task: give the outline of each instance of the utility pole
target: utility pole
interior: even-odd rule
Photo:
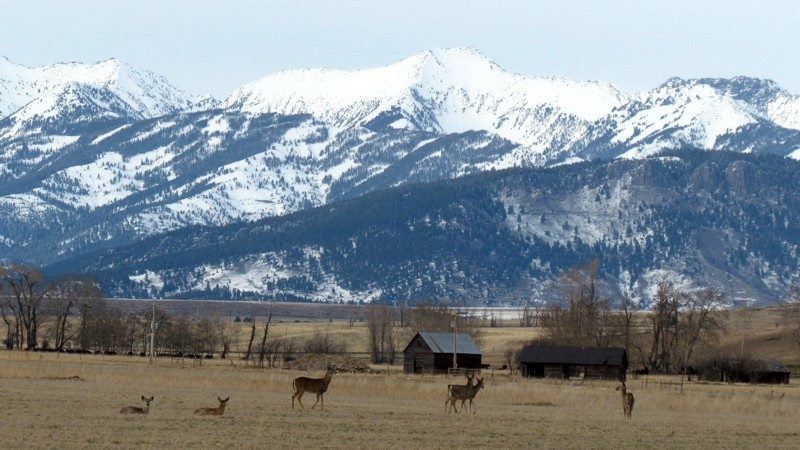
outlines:
[[[155,300],[153,299],[151,303],[152,305],[152,312],[150,328],[150,354],[149,361],[151,365],[153,363],[154,353],[154,344],[155,322]]]

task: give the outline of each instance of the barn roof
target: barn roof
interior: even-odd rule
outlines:
[[[520,362],[527,363],[562,364],[585,365],[614,365],[612,366],[624,365],[626,357],[626,352],[624,348],[602,347],[583,347],[561,346],[527,346],[523,348],[520,358]]]
[[[452,354],[454,351],[454,338],[453,333],[442,333],[421,332],[417,333],[434,353],[448,353]],[[457,347],[457,353],[462,354],[466,354],[481,355],[482,353],[469,334],[465,333],[459,333],[456,335]],[[409,343],[413,342],[413,338]],[[408,344],[404,351],[408,348]]]

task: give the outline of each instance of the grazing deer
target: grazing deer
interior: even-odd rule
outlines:
[[[303,395],[306,391],[311,392],[316,394],[316,401],[312,408],[313,410],[317,404],[321,402],[321,409],[324,409],[324,400],[323,396],[329,386],[333,374],[337,373],[335,366],[328,366],[325,374],[323,378],[298,377],[293,382],[293,387],[295,391],[292,397],[292,408],[293,410],[295,397],[303,410],[304,408],[301,399]]]
[[[217,398],[220,403],[219,407],[214,408],[210,407],[202,407],[195,410],[193,414],[200,415],[223,415],[226,407],[227,402],[229,401],[229,397],[225,399]]]
[[[147,398],[141,395],[141,399],[145,402],[146,407],[144,408],[133,406],[129,406],[123,407],[120,411],[121,414],[148,414],[150,405],[154,398],[154,396]]]
[[[624,382],[614,390],[621,391],[621,395],[623,404],[623,411],[626,418],[630,419],[632,416],[632,412],[634,405],[635,400],[633,394],[627,392],[625,383]]]
[[[447,384],[447,390],[448,396],[445,402],[445,411],[448,412],[448,404],[451,399],[451,391],[453,387],[457,386],[465,388],[473,386],[474,373],[469,372],[466,374],[467,378],[467,382],[465,385],[455,384]]]
[[[469,410],[475,414],[473,401],[478,392],[484,387],[483,378],[479,376],[476,385],[470,385],[464,386],[456,385],[452,386],[449,393],[450,408],[451,412],[455,410],[455,403],[457,400],[461,400],[461,407],[458,412],[464,411],[463,410],[466,400],[469,400]]]

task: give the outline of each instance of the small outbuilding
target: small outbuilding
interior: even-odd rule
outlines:
[[[449,369],[453,367],[453,354],[456,353],[458,368],[469,369],[480,369],[482,361],[482,352],[468,333],[442,333],[418,332],[403,350],[404,358],[404,373],[447,373]]]
[[[611,379],[625,380],[628,367],[628,356],[625,348],[607,347],[544,346],[536,345],[531,345],[523,348],[520,357],[520,364],[522,372],[525,376],[544,378],[549,377],[565,379],[574,378]]]
[[[791,372],[781,361],[774,359],[751,359],[725,358],[710,361],[698,368],[699,377],[706,381],[781,384],[789,384]]]

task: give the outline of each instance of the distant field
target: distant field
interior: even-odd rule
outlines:
[[[776,358],[800,371],[800,347],[788,337],[781,325],[781,307],[773,307],[754,310],[735,310],[730,312],[725,328],[718,343],[698,346],[697,356],[710,355],[719,348],[736,355],[742,350],[754,357]],[[351,305],[303,304],[283,303],[277,310],[283,314],[274,316],[270,333],[270,337],[282,337],[295,338],[302,341],[317,331],[328,332],[346,341],[348,352],[364,353],[368,351],[364,322],[324,317],[348,315],[339,309],[344,308],[352,314],[360,315],[359,308]],[[487,363],[500,366],[505,363],[503,355],[506,350],[519,348],[525,343],[542,334],[541,328],[520,328],[516,320],[497,321],[499,326],[482,328],[483,335],[481,345]],[[240,323],[236,351],[244,351],[249,335],[249,324]],[[405,344],[410,332],[398,327],[395,331],[399,337],[399,351]],[[631,358],[635,365],[638,356],[635,349],[631,349]],[[266,311],[266,305],[259,305],[258,311]],[[256,316],[256,320],[263,321],[264,316]],[[317,314],[306,315],[310,311]]]
[[[253,316],[262,323],[270,307],[275,308],[270,337],[295,338],[301,342],[317,331],[329,332],[338,337],[346,340],[348,352],[364,353],[368,352],[363,320],[363,306],[353,305],[278,302],[271,304],[267,302],[170,300],[157,302],[158,307],[174,314],[183,314],[191,317],[218,316],[230,323],[236,316],[243,318]],[[789,339],[780,324],[782,307],[773,307],[753,310],[732,310],[719,342],[712,345],[700,345],[696,354],[700,357],[721,349],[731,354],[737,354],[743,350],[751,356],[776,358],[800,371],[800,347]],[[498,327],[483,327],[483,341],[481,345],[487,362],[494,365],[501,365],[505,363],[503,355],[507,349],[518,349],[524,343],[542,334],[540,328],[520,328],[517,319],[497,320]],[[140,314],[148,310],[151,302],[138,300],[111,300],[114,304],[126,311]],[[238,341],[234,342],[233,351],[244,352],[249,334],[249,324],[239,323]],[[399,350],[405,345],[408,332],[398,328]],[[631,349],[631,359],[635,365],[638,357],[636,350]]]
[[[4,448],[119,447],[301,447],[306,448],[377,447],[394,448],[531,447],[584,448],[695,447],[700,448],[727,447],[795,448],[800,437],[800,386],[795,380],[791,385],[754,387],[749,385],[685,384],[683,395],[673,390],[645,389],[640,381],[631,381],[628,388],[637,396],[633,421],[623,420],[620,399],[612,383],[568,383],[500,377],[486,379],[486,389],[477,396],[478,414],[444,414],[445,385],[456,380],[441,377],[392,375],[335,375],[326,399],[326,411],[291,410],[291,379],[301,373],[275,369],[253,369],[218,360],[194,368],[165,358],[150,366],[145,358],[74,355],[0,351],[0,439]],[[223,417],[194,417],[191,412],[199,406],[216,406],[216,396],[232,397]],[[120,416],[117,411],[125,405],[141,405],[141,394],[155,395],[150,416]],[[304,397],[307,407],[313,404],[313,396]]]
[[[362,322],[350,323],[344,320],[327,320],[305,319],[299,320],[295,318],[274,317],[270,329],[270,338],[285,339],[292,339],[301,344],[317,332],[328,333],[336,339],[346,341],[346,352],[353,353],[358,357],[367,358],[369,352],[365,324]],[[504,357],[504,352],[508,349],[515,349],[520,347],[526,342],[540,334],[540,330],[536,328],[523,328],[509,327],[484,328],[481,347],[484,352],[484,362],[498,367],[507,363]],[[250,323],[241,323],[235,328],[237,332],[231,350],[236,353],[243,353],[246,349],[250,333]],[[397,350],[401,353],[411,334],[409,330],[400,327],[396,328],[398,346]],[[256,340],[260,339],[263,328],[263,321],[257,323]],[[298,350],[303,350],[300,344]]]

